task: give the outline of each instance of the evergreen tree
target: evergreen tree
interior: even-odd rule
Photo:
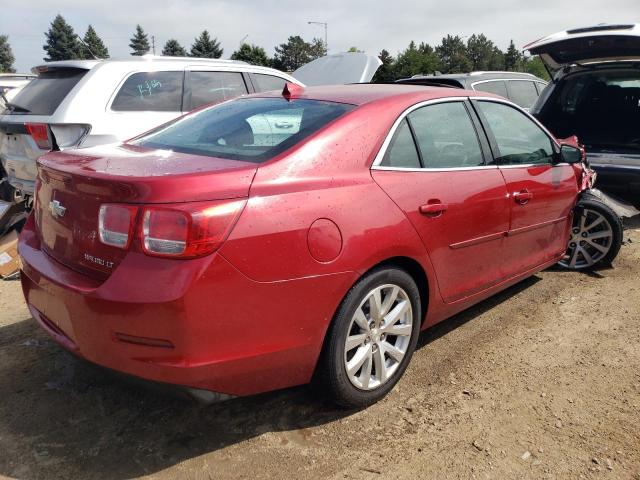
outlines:
[[[504,54],[497,46],[493,46],[493,53],[490,61],[488,66],[488,70],[501,71],[505,70],[505,65]]]
[[[233,60],[240,60],[254,65],[267,66],[271,66],[271,61],[268,57],[265,50],[261,47],[254,45],[250,45],[244,42],[239,49],[233,52],[230,58]]]
[[[130,41],[129,47],[133,50],[131,55],[136,56],[141,56],[146,54],[150,52],[150,47],[147,35],[139,24],[136,27],[136,32]]]
[[[309,53],[310,59],[313,60],[321,57],[327,55],[327,49],[325,44],[323,40],[318,38],[314,38],[310,44]]]
[[[285,71],[291,72],[312,60],[311,53],[312,45],[303,40],[302,37],[296,35],[288,38],[287,42],[275,47],[274,64],[275,68]]]
[[[184,57],[188,55],[186,51],[180,44],[176,39],[169,39],[165,44],[162,51],[162,56]]]
[[[13,68],[13,64],[15,60],[12,50],[8,41],[8,35],[0,35],[0,73],[15,73],[15,69]]]
[[[217,38],[211,39],[207,30],[204,30],[191,46],[190,56],[194,57],[209,58],[221,58],[223,51]]]
[[[108,50],[101,39],[96,32],[92,25],[89,25],[83,39],[84,43],[81,46],[82,58],[89,59],[93,59],[94,56],[100,59],[104,59],[109,58]]]
[[[459,36],[446,35],[448,36],[442,39],[441,45],[437,46],[435,50],[440,60],[442,71],[444,73],[459,73],[471,71],[472,65],[467,56],[467,52],[466,45]]]
[[[48,56],[43,59],[46,61],[52,61],[76,59],[82,58],[81,45],[73,29],[59,13],[52,22],[48,32],[45,33],[47,43],[43,47]]]
[[[485,35],[481,34],[478,35],[472,34],[467,41],[467,49],[466,54],[471,64],[471,70],[479,70],[483,71],[490,70],[490,65],[493,60],[494,50],[495,46],[491,40],[487,39]]]
[[[440,62],[432,47],[424,42],[417,46],[414,41],[411,41],[407,49],[398,54],[393,68],[395,78],[404,78],[419,74],[431,74],[440,69]]]
[[[504,55],[504,59],[505,67],[507,71],[520,71],[522,68],[522,55],[517,49],[512,39],[508,48]]]
[[[382,63],[379,68],[376,72],[372,80],[373,83],[379,83],[392,82],[395,80],[394,63],[394,59],[392,55],[385,49],[383,49],[378,56]]]

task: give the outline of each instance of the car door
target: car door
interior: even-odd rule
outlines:
[[[218,103],[235,98],[248,93],[248,89],[243,74],[237,71],[215,69],[199,66],[188,67],[186,72],[185,85],[184,110],[189,111],[208,104]]]
[[[431,102],[415,106],[398,119],[372,167],[373,178],[405,213],[422,239],[435,269],[440,292],[445,302],[452,302],[486,289],[504,278],[501,249],[509,224],[509,206],[505,182],[497,167],[485,164],[485,158],[489,153],[486,139],[466,99]]]
[[[566,250],[571,219],[571,213],[576,201],[578,188],[573,167],[568,164],[555,162],[558,147],[550,135],[531,117],[511,104],[495,100],[473,100],[473,104],[479,114],[487,133],[495,161],[506,182],[511,213],[509,228],[504,247],[505,268],[513,275],[536,267],[560,255]]]

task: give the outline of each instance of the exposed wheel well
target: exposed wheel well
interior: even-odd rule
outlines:
[[[374,269],[383,266],[393,266],[402,269],[411,275],[417,286],[420,294],[422,321],[424,322],[428,306],[429,294],[429,285],[427,276],[422,266],[415,260],[409,257],[400,256],[387,259],[371,267],[365,274]]]

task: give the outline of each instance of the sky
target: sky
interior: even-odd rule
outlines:
[[[43,63],[45,33],[56,14],[61,13],[79,35],[83,36],[88,25],[92,24],[107,46],[112,57],[124,57],[130,55],[129,40],[138,22],[150,36],[154,35],[158,55],[168,38],[175,38],[188,50],[195,37],[205,28],[220,41],[224,50],[223,58],[228,58],[243,40],[262,46],[272,56],[275,46],[285,42],[290,35],[299,35],[308,40],[324,37],[324,28],[308,21],[328,22],[328,44],[330,53],[345,51],[353,46],[368,53],[377,53],[384,48],[394,55],[406,48],[411,40],[437,45],[446,34],[465,36],[482,32],[504,50],[512,38],[518,47],[548,34],[572,28],[603,23],[640,23],[640,0],[498,0],[481,2],[476,0],[445,1],[441,0],[324,0],[316,2],[303,2],[299,0],[247,0],[227,1],[205,0],[55,0],[31,0],[27,2],[11,2],[1,9],[0,34],[7,34],[16,60],[15,67],[20,72],[25,72],[35,65]]]

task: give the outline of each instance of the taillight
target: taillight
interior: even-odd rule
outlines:
[[[213,202],[202,202],[187,204],[145,208],[142,217],[141,240],[143,251],[151,255],[177,257],[196,257],[211,253],[220,247],[229,234],[245,204],[247,200],[224,200]]]
[[[101,242],[108,245],[124,249],[128,248],[133,235],[137,211],[137,207],[133,206],[110,204],[105,204],[100,207],[99,214],[99,237]]]
[[[39,148],[46,150],[51,150],[52,146],[49,134],[48,124],[32,123],[25,123],[25,127],[27,131],[36,143]]]

